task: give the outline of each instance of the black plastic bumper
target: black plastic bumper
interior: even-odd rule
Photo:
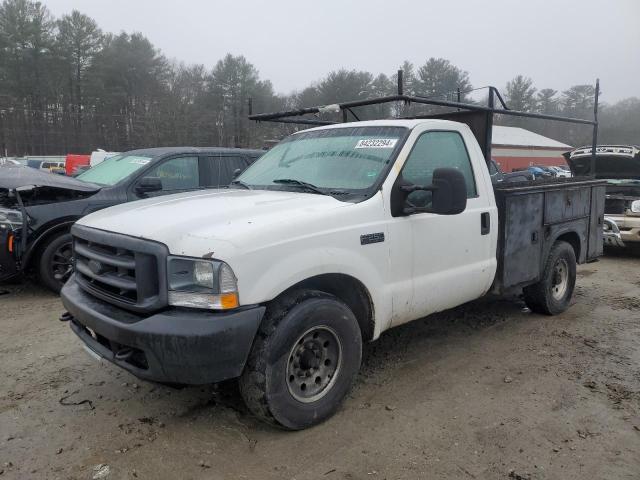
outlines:
[[[145,317],[117,308],[88,294],[80,288],[73,277],[63,287],[61,294],[63,304],[72,316],[71,327],[91,351],[141,378],[153,381],[186,384],[207,384],[237,377],[241,374],[266,307],[258,306],[227,312],[218,312],[173,308]]]
[[[14,276],[19,273],[18,266],[13,254],[9,250],[9,237],[13,233],[7,228],[0,228],[0,281],[4,281]]]

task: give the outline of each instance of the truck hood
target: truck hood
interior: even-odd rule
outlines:
[[[597,148],[596,158],[595,173],[597,179],[616,179],[621,180],[628,179],[640,180],[640,150],[634,147],[621,147],[617,149],[625,152],[615,152],[615,149],[608,147],[607,148],[601,147],[604,151],[600,153]],[[576,176],[586,175],[590,174],[591,148],[584,148],[564,154],[572,172]]]
[[[171,253],[199,257],[214,251],[218,254],[221,246],[236,248],[248,241],[256,243],[269,241],[267,237],[275,232],[280,239],[288,229],[301,227],[303,223],[312,223],[313,219],[340,208],[346,208],[354,204],[339,201],[330,196],[305,193],[282,191],[221,189],[200,191],[166,196],[123,204],[93,213],[77,221],[80,225],[160,242],[168,246]]]

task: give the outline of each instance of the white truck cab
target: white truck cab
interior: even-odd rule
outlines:
[[[331,416],[347,392],[360,366],[362,341],[376,340],[384,330],[481,297],[491,289],[500,292],[513,287],[524,287],[527,304],[538,313],[556,314],[567,308],[573,291],[576,264],[595,258],[602,247],[601,214],[590,198],[604,193],[598,182],[505,186],[495,193],[482,151],[468,125],[446,120],[375,120],[314,128],[291,135],[255,162],[226,189],[193,192],[123,204],[85,216],[73,228],[75,273],[61,293],[72,329],[92,351],[140,377],[161,382],[199,384],[239,377],[242,395],[250,409],[262,419],[289,429],[305,428]],[[575,209],[556,215],[549,209],[570,196]]]

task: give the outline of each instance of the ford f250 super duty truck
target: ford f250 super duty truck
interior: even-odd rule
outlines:
[[[290,135],[253,164],[226,189],[165,196],[112,207],[83,217],[72,228],[75,271],[62,290],[64,317],[92,354],[104,358],[142,378],[166,383],[203,384],[238,377],[241,393],[250,410],[262,419],[289,429],[306,428],[331,416],[345,397],[361,364],[362,342],[374,340],[389,328],[468,302],[489,293],[524,287],[524,301],[534,313],[559,314],[569,307],[576,279],[576,264],[592,260],[601,254],[605,182],[578,178],[492,185],[485,157],[472,131],[466,124],[447,120],[417,119],[364,121],[318,127]]]

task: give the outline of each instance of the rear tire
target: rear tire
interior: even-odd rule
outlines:
[[[574,249],[568,242],[558,241],[552,247],[546,260],[540,281],[523,289],[525,304],[534,312],[549,315],[555,315],[563,312],[569,307],[576,281],[576,259]]]
[[[39,260],[39,278],[44,285],[55,293],[59,293],[62,287],[66,282],[70,276],[73,270],[72,259],[72,237],[70,233],[62,233],[47,240],[48,244],[43,250]]]
[[[291,430],[303,429],[319,423],[333,415],[350,389],[361,363],[362,343],[360,328],[352,311],[336,297],[315,290],[298,290],[286,295],[270,304],[260,327],[243,373],[239,381],[241,395],[250,411],[261,420],[276,426]]]

